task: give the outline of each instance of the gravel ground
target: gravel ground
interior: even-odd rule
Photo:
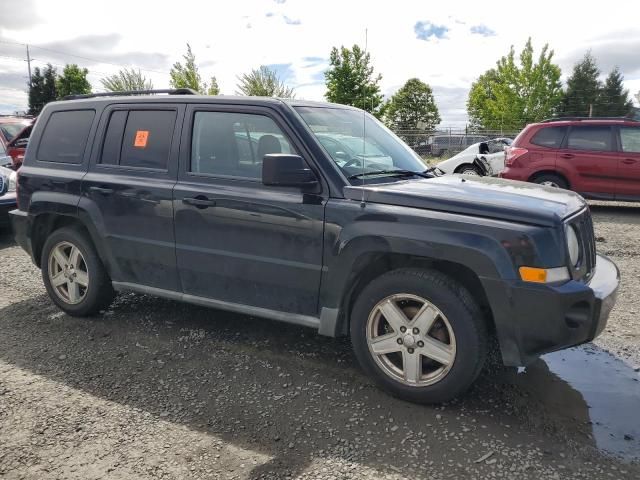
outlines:
[[[0,478],[15,479],[222,478],[226,479],[477,478],[563,479],[568,478],[640,478],[638,460],[624,460],[601,451],[596,444],[587,405],[581,393],[551,371],[541,359],[531,370],[548,386],[539,387],[527,374],[508,369],[484,374],[465,398],[440,407],[417,406],[389,397],[373,386],[357,367],[347,340],[321,337],[308,329],[132,294],[121,295],[107,312],[85,320],[63,315],[46,297],[39,273],[8,235],[0,236]],[[633,366],[640,365],[638,312],[640,207],[593,206],[600,250],[613,257],[623,273],[622,291],[607,329],[587,353],[603,347]],[[554,407],[559,400],[571,408]]]

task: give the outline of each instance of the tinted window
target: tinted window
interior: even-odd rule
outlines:
[[[103,145],[101,159],[101,163],[118,165],[120,162],[120,155],[124,131],[128,113],[127,111],[114,111],[110,117]]]
[[[580,126],[571,128],[566,146],[571,149],[598,151],[608,151],[612,149],[611,140],[611,131],[610,127],[604,126]]]
[[[622,151],[625,152],[636,153],[640,153],[640,127],[621,127],[620,132]]]
[[[543,128],[536,133],[531,140],[531,143],[536,145],[553,148],[559,148],[561,145],[566,132],[566,127],[547,127]]]
[[[74,111],[62,111],[54,112],[50,117],[43,132],[37,155],[38,160],[44,161],[75,164],[81,164],[89,133],[95,114],[95,110],[76,110]]]
[[[268,117],[261,115],[221,112],[196,112],[193,127],[190,172],[233,176],[249,178],[261,178],[263,155],[271,153],[296,153],[276,123]]]
[[[120,157],[120,166],[166,170],[167,168],[176,117],[176,111],[156,110],[134,110],[129,111],[124,132]],[[113,129],[118,128],[117,122]],[[116,117],[116,123],[120,118]],[[113,136],[118,133],[114,131]]]

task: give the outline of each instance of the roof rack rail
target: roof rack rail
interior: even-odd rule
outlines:
[[[546,123],[558,121],[596,121],[607,120],[630,121],[640,121],[639,119],[629,116],[621,116],[617,117],[555,117],[543,120],[538,123]]]
[[[63,100],[85,99],[99,97],[124,96],[149,95],[156,94],[185,95],[198,95],[198,92],[189,88],[179,88],[175,89],[156,89],[146,90],[124,91],[83,94],[74,94],[63,97]]]

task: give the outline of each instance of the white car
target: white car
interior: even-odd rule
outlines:
[[[504,148],[512,144],[512,139],[506,138],[497,138],[474,144],[451,158],[437,164],[437,168],[448,174],[456,173],[474,175],[490,175],[494,176],[501,172],[504,168],[505,155]],[[482,164],[486,168],[480,168]]]

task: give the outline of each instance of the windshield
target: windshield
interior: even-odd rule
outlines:
[[[0,129],[7,142],[11,142],[25,127],[26,125],[19,123],[0,123]]]
[[[425,166],[418,156],[402,141],[372,116],[362,111],[338,108],[316,107],[297,107],[295,108],[337,165],[341,168],[347,177],[379,171],[386,171],[379,176],[390,176],[389,171],[398,170],[424,172]],[[353,183],[361,183],[363,179],[359,179]]]

